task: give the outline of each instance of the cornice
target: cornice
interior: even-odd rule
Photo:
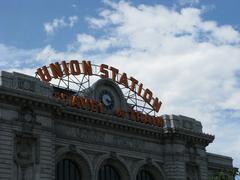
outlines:
[[[209,169],[220,170],[218,171],[223,170],[233,170],[234,168],[233,169],[232,165],[224,165],[220,163],[218,163],[208,162],[208,167]]]
[[[27,105],[33,108],[38,108],[41,110],[50,111],[52,114],[52,118],[57,119],[64,119],[69,122],[79,123],[81,124],[83,123],[88,125],[95,126],[105,129],[127,133],[157,140],[160,143],[164,143],[165,140],[170,140],[174,143],[175,140],[179,140],[183,142],[190,141],[201,145],[206,146],[214,140],[214,136],[208,134],[200,133],[195,132],[183,129],[161,128],[156,126],[148,125],[130,120],[126,119],[122,119],[111,115],[98,113],[80,109],[73,108],[64,104],[63,102],[55,98],[37,95],[31,92],[30,92],[2,87],[0,87],[0,100],[5,103],[12,104],[18,106],[22,106]]]
[[[4,102],[13,105],[21,106],[28,105],[34,108],[41,108],[47,109],[51,108],[55,109],[61,106],[58,102],[58,100],[51,97],[49,97],[38,95],[34,93],[26,91],[18,90],[10,88],[2,87],[0,85],[0,98],[1,102]]]
[[[165,130],[164,137],[169,137],[169,139],[176,140],[180,140],[186,142],[192,143],[195,144],[199,144],[204,146],[208,146],[209,143],[212,143],[215,137],[213,135],[202,133],[196,132],[189,130],[181,128],[169,128]]]

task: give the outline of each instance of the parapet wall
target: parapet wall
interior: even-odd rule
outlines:
[[[49,84],[42,82],[38,79],[34,77],[19,73],[15,72],[11,73],[4,71],[0,71],[0,86],[7,88],[9,88],[27,92],[33,93],[38,95],[47,96],[47,97],[52,96],[52,88]]]
[[[201,122],[189,117],[184,116],[180,115],[165,115],[163,116],[165,125],[166,128],[178,129],[182,129],[191,131],[199,133],[202,133],[202,126]]]

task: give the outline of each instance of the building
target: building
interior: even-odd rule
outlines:
[[[54,87],[34,77],[18,73],[1,71],[0,82],[0,180],[7,180],[128,180],[206,180],[218,171],[233,170],[232,158],[206,152],[206,146],[214,141],[214,136],[203,133],[201,123],[192,118],[179,115],[163,115],[163,127],[141,122],[119,117],[111,113],[113,107],[120,106],[124,108],[128,106],[119,87],[114,81],[106,79],[100,79],[89,89],[83,92],[82,97],[93,98],[100,97],[106,109],[105,113],[92,109],[88,110],[70,106],[60,98],[56,98],[56,92],[72,93],[72,91]],[[224,174],[230,178],[230,174]]]

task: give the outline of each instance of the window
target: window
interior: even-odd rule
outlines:
[[[56,180],[81,180],[80,175],[81,177],[80,172],[76,164],[72,161],[67,159],[65,159],[61,160],[61,161],[57,163],[56,172]]]
[[[198,167],[193,165],[187,164],[186,168],[187,176],[187,180],[199,180],[198,169]]]
[[[137,180],[154,180],[153,176],[147,171],[145,170],[141,170],[137,175]]]
[[[118,173],[112,166],[108,165],[105,165],[101,167],[99,171],[98,178],[98,180],[120,180],[120,177]]]

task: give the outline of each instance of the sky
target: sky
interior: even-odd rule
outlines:
[[[207,151],[233,157],[235,166],[240,167],[240,104],[240,21],[239,0],[138,0],[126,1],[108,0],[98,1],[94,0],[88,1],[69,0],[65,1],[53,0],[49,1],[45,0],[38,1],[24,0],[20,1],[14,0],[0,1],[0,70],[13,71],[34,75],[37,68],[50,63],[63,60],[77,59],[81,60],[85,59],[90,60],[95,64],[108,64],[116,67],[139,80],[152,90],[163,102],[160,114],[179,114],[191,117],[202,122],[204,132],[215,135],[215,141],[207,147]]]

